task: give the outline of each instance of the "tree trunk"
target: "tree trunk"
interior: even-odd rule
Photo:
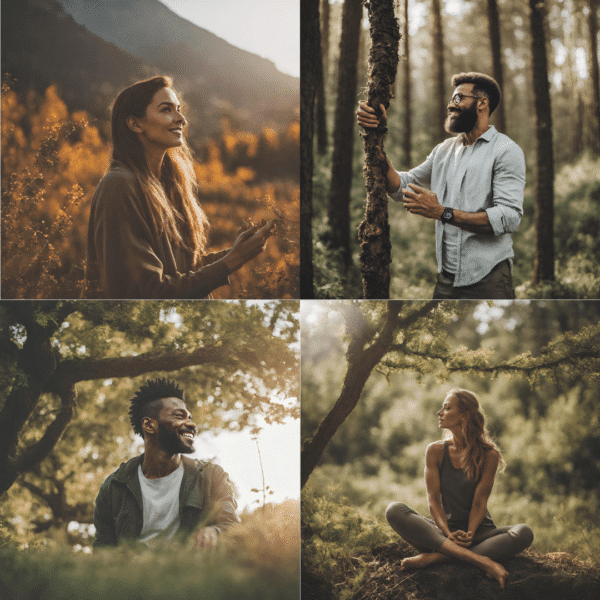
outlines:
[[[411,122],[412,118],[411,95],[411,71],[410,56],[409,33],[408,29],[409,25],[408,16],[409,0],[404,0],[404,76],[403,85],[404,123],[403,141],[404,153],[404,164],[406,171],[412,167],[412,149],[411,145],[412,141],[412,135]]]
[[[501,44],[498,7],[497,0],[488,0],[487,6],[491,48],[492,52],[493,68],[493,76],[503,93],[504,92],[503,79],[503,70],[501,56]],[[501,101],[495,112],[496,116],[496,126],[499,131],[505,133],[506,131],[504,101]]]
[[[394,346],[394,342],[397,332],[407,329],[432,312],[438,305],[438,301],[430,301],[424,304],[417,310],[400,319],[399,314],[404,305],[403,301],[392,301],[387,303],[387,312],[380,327],[371,328],[362,322],[360,314],[351,314],[361,310],[352,306],[348,309],[347,322],[347,331],[351,335],[347,353],[347,369],[340,395],[332,408],[320,424],[314,436],[305,442],[301,454],[301,488],[305,485],[312,472],[317,465],[327,445],[340,426],[356,406],[366,382],[375,367]]]
[[[373,0],[368,4],[370,24],[371,47],[369,59],[368,104],[376,110],[380,118],[380,123],[378,127],[363,134],[365,158],[363,170],[366,182],[367,194],[365,216],[359,227],[359,238],[361,242],[361,251],[360,255],[364,298],[369,299],[382,299],[389,298],[391,252],[390,232],[388,216],[388,205],[385,183],[388,168],[383,146],[384,135],[387,131],[387,125],[381,117],[380,106],[389,107],[392,87],[396,76],[400,35],[398,22],[394,13],[394,0]]]
[[[598,45],[597,41],[598,33],[598,26],[597,13],[599,4],[597,0],[589,0],[589,8],[588,23],[590,42],[590,64],[591,80],[593,88],[592,94],[593,110],[595,125],[592,129],[592,151],[598,156],[600,156],[600,82],[598,56]]]
[[[533,284],[554,280],[554,249],[553,226],[554,211],[553,206],[554,195],[553,182],[554,178],[553,155],[552,124],[547,61],[545,27],[544,3],[539,0],[529,0],[532,48],[536,143],[535,203],[535,227],[536,235]]]
[[[300,120],[301,124],[300,147],[301,164],[300,183],[300,219],[301,223],[300,242],[301,265],[300,288],[301,298],[309,299],[314,297],[313,275],[312,216],[313,162],[313,155],[314,107],[317,84],[317,67],[320,56],[319,0],[304,0],[301,5],[301,68],[302,74]]]
[[[436,123],[437,135],[438,141],[446,137],[446,133],[444,127],[447,111],[447,105],[448,99],[446,98],[445,87],[444,45],[443,34],[443,26],[441,12],[441,5],[440,0],[432,0],[433,25],[432,30],[432,39],[434,51],[434,69],[436,76],[436,82],[435,89],[437,109]]]
[[[355,113],[357,105],[357,79],[358,51],[363,7],[361,0],[345,0],[343,8],[335,118],[333,141],[331,180],[328,200],[329,244],[332,249],[340,250],[343,269],[347,270],[351,262],[350,235],[350,196],[353,172],[352,166],[354,138],[357,132],[355,121]]]
[[[326,88],[327,71],[329,48],[329,19],[330,11],[329,0],[321,0],[321,42],[320,46],[321,50],[321,60],[317,62],[318,74],[316,105],[317,151],[319,155],[324,156],[327,150],[327,133],[325,92]]]

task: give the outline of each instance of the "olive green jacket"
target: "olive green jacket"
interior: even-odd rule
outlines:
[[[240,521],[236,513],[237,503],[234,497],[234,489],[227,474],[220,466],[210,463],[206,463],[182,456],[184,471],[179,494],[180,508],[180,521],[179,536],[184,539],[197,528],[211,526],[220,532]],[[123,542],[136,541],[140,536],[143,524],[142,504],[142,494],[137,467],[143,463],[143,454],[124,463],[103,482],[96,499],[94,514],[94,524],[96,531],[93,547],[115,546]]]

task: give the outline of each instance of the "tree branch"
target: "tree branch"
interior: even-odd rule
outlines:
[[[206,364],[235,365],[241,361],[258,367],[257,353],[251,349],[239,351],[226,346],[218,347],[204,347],[189,351],[184,350],[163,352],[150,352],[133,356],[98,359],[71,359],[62,362],[57,370],[55,375],[49,383],[50,389],[56,389],[66,377],[73,382],[124,377],[133,377],[154,371],[174,371],[185,367]]]
[[[303,487],[319,461],[327,445],[339,427],[355,407],[361,395],[365,384],[374,368],[388,352],[395,336],[398,331],[410,327],[437,307],[438,301],[431,301],[425,304],[419,309],[400,319],[398,315],[404,303],[400,302],[388,301],[386,318],[380,330],[372,329],[371,333],[372,345],[365,347],[367,340],[361,337],[361,344],[356,346],[353,351],[347,353],[348,366],[340,395],[332,408],[320,424],[313,438],[306,440],[302,450],[301,465],[301,486]],[[363,329],[357,335],[364,333]],[[353,345],[351,340],[349,347]]]
[[[62,405],[61,409],[55,419],[47,428],[44,434],[40,440],[22,454],[17,461],[17,470],[21,473],[27,472],[34,466],[38,464],[51,452],[62,436],[71,421],[76,403],[76,395],[74,384],[65,383],[63,389],[59,394]]]

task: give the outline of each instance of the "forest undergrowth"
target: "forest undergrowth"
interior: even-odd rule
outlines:
[[[307,597],[329,599],[417,600],[421,598],[513,598],[518,599],[546,597],[582,599],[594,597],[594,590],[600,590],[600,562],[598,558],[598,540],[582,524],[575,513],[560,505],[553,518],[551,509],[553,498],[546,504],[527,502],[524,510],[519,511],[517,504],[524,504],[517,499],[504,497],[495,504],[505,506],[514,522],[520,522],[520,513],[526,513],[526,520],[534,529],[535,539],[532,548],[507,563],[513,587],[502,593],[472,567],[460,565],[444,566],[420,572],[416,583],[412,573],[400,572],[399,567],[401,559],[418,553],[397,535],[380,515],[375,515],[366,507],[359,508],[346,497],[317,496],[309,485],[302,495],[302,585]],[[497,511],[498,523],[503,518],[501,511]],[[431,595],[423,593],[427,587],[438,588],[427,590]]]
[[[515,256],[513,270],[513,279],[517,298],[580,299],[600,297],[600,243],[597,233],[600,228],[600,160],[586,154],[571,164],[566,164],[558,169],[555,179],[555,281],[545,281],[534,286],[532,282],[535,240],[533,173],[528,171],[524,202],[524,215],[518,231],[512,235]],[[359,267],[359,248],[356,230],[363,217],[366,194],[362,170],[362,150],[357,142],[354,154],[354,173],[351,195],[351,236],[353,264],[346,274],[339,261],[339,253],[328,248],[327,199],[331,165],[329,156],[319,156],[315,153],[315,172],[313,186],[313,237],[315,272],[315,293],[317,298],[362,298],[362,283]],[[433,292],[437,270],[435,254],[435,230],[433,221],[408,214],[401,205],[390,200],[388,204],[392,250],[390,297],[412,299],[430,298]]]
[[[108,168],[110,148],[106,138],[106,124],[93,122],[83,110],[70,113],[54,86],[50,86],[41,98],[32,91],[24,96],[14,91],[10,78],[4,77],[2,88],[2,298],[79,298],[83,295],[84,286],[87,225],[93,191]],[[200,202],[210,221],[209,252],[229,248],[234,242],[239,228],[246,223],[279,218],[279,224],[263,255],[231,276],[231,284],[216,291],[215,298],[297,298],[299,285],[299,185],[293,167],[299,153],[299,123],[291,123],[286,131],[278,132],[266,127],[260,136],[234,130],[224,121],[222,139],[205,141],[197,154],[202,158],[195,166],[200,188]],[[273,173],[275,154],[289,166],[285,171]]]

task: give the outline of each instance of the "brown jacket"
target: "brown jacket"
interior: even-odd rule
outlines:
[[[202,268],[192,271],[191,254],[183,248],[172,245],[166,237],[153,230],[146,200],[140,192],[134,175],[127,169],[116,165],[100,181],[93,197],[88,230],[87,267],[86,271],[87,297],[118,299],[192,299],[205,298],[215,289],[228,283],[229,269],[222,259],[227,251],[210,254],[204,258]]]

